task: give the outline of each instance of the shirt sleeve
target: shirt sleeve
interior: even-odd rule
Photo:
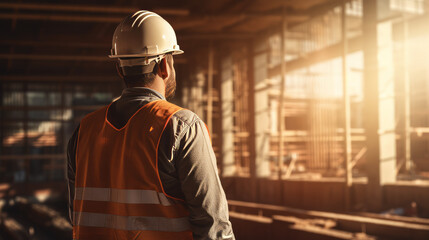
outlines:
[[[74,192],[76,165],[76,155],[77,143],[80,124],[76,129],[69,141],[68,143],[67,150],[67,167],[66,176],[68,192],[68,203],[69,215],[69,219],[72,225],[73,225],[73,201],[75,192]]]
[[[194,239],[235,239],[229,217],[227,200],[217,172],[216,159],[211,143],[208,131],[204,123],[200,119],[191,124],[184,133],[179,136],[180,145],[177,152],[176,165],[181,186],[190,215],[190,221]]]

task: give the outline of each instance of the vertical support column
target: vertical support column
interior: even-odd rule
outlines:
[[[4,105],[4,98],[3,98],[5,91],[5,82],[1,81],[0,82],[0,156],[3,155],[4,148],[3,141],[5,136],[4,132],[5,128],[5,116],[4,118],[6,111],[3,109]],[[7,160],[0,160],[0,168],[3,168],[3,162]],[[0,176],[0,181],[4,181],[5,179],[1,177]]]
[[[256,154],[255,158],[256,172],[256,177],[266,177],[270,176],[269,161],[269,143],[270,139],[268,130],[269,126],[266,124],[270,122],[269,113],[269,102],[268,100],[269,86],[267,78],[267,68],[268,58],[267,53],[262,53],[255,56],[253,60],[254,68],[254,95],[255,103],[254,108],[255,116],[254,114],[255,122],[255,148]],[[266,50],[267,47],[266,42],[255,42],[256,51],[261,51]]]
[[[224,177],[231,176],[235,174],[234,150],[234,112],[233,103],[234,105],[233,84],[233,79],[232,60],[230,56],[226,57],[228,58],[223,59],[221,69],[222,69],[221,80],[221,94],[222,128],[222,149],[223,163],[222,176]]]
[[[284,116],[283,112],[284,104],[284,96],[286,77],[286,60],[285,62],[286,48],[285,44],[286,38],[286,25],[287,27],[286,16],[284,12],[282,15],[281,42],[281,72],[280,91],[278,109],[278,179],[281,180],[282,178],[283,154],[284,145],[283,147],[284,140],[283,136],[284,128]]]
[[[394,109],[394,90],[392,46],[392,27],[390,22],[385,22],[378,24],[377,11],[377,6],[378,0],[363,0],[363,39],[364,61],[364,103],[365,129],[367,145],[368,149],[366,163],[366,170],[368,178],[367,191],[367,205],[369,210],[376,211],[381,210],[383,202],[382,187],[385,183],[394,182],[396,178],[395,170],[396,166],[395,120]]]
[[[351,130],[350,119],[351,115],[350,108],[350,102],[348,85],[349,85],[348,73],[347,58],[348,49],[347,28],[346,4],[346,0],[343,0],[342,6],[341,17],[342,41],[343,46],[342,59],[343,90],[343,126],[344,130],[343,135],[344,140],[343,145],[344,152],[343,159],[344,157],[345,180],[345,210],[349,212],[351,203],[350,196],[350,192],[352,184],[352,170],[351,163],[352,155],[351,134]]]
[[[24,82],[26,83],[23,83],[23,89],[22,89],[24,96],[24,117],[23,128],[24,134],[23,143],[24,151],[24,155],[28,155],[30,151],[29,146],[29,117],[29,113],[28,86],[28,82]],[[18,181],[24,181],[28,182],[29,180],[30,171],[31,159],[23,159],[19,161],[18,162],[18,168],[21,172],[21,169],[19,168],[23,168],[24,172],[24,179],[21,179]],[[20,179],[22,176],[20,173]]]
[[[191,86],[192,76],[191,78],[192,73],[189,68],[190,67],[186,66],[186,74],[189,76],[185,79],[188,79],[182,84],[184,85],[180,88],[182,92],[181,101],[182,105],[188,107],[186,108],[190,108],[190,102]]]
[[[404,145],[405,165],[406,173],[410,173],[412,167],[411,156],[411,150],[410,127],[410,84],[409,73],[408,68],[409,70],[408,47],[408,23],[405,17],[403,17],[403,75],[403,79],[404,109],[404,130],[403,134],[404,138]]]
[[[64,166],[64,178],[65,180],[67,165],[67,150],[68,140],[66,136],[66,121],[65,117],[66,113],[66,97],[67,91],[66,86],[64,80],[61,80],[61,128],[60,133],[63,146],[63,154],[64,158],[63,162]]]
[[[3,98],[5,90],[5,86],[4,88],[5,83],[2,81],[0,81],[0,119],[0,143],[1,141],[0,148],[0,153],[1,155],[3,151],[3,147],[4,129],[5,117],[5,112],[7,112],[3,109],[4,103],[4,98]],[[0,167],[1,165],[1,160],[0,162]]]
[[[208,87],[207,96],[207,125],[210,133],[212,133],[213,124],[212,123],[213,102],[213,44],[211,40],[209,44],[208,63],[208,75],[207,80],[208,78],[207,89]]]
[[[249,107],[249,124],[250,138],[249,142],[250,162],[249,171],[250,169],[250,177],[254,180],[256,177],[256,149],[254,140],[256,136],[255,131],[255,97],[253,93],[255,88],[254,83],[255,83],[254,78],[254,64],[253,59],[254,57],[253,40],[248,43],[247,54],[247,76],[249,83],[248,105]]]
[[[195,78],[196,80],[192,85],[192,91],[191,89],[192,98],[191,102],[192,106],[192,110],[199,116],[203,118],[204,118],[204,114],[203,101],[204,101],[203,96],[203,91],[205,83],[205,76],[203,72],[200,68],[195,74],[196,74]]]

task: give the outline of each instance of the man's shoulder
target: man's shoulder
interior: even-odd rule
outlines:
[[[182,110],[176,112],[172,117],[172,120],[175,121],[182,123],[189,126],[200,120],[200,119],[197,114],[188,109],[184,108],[180,109]]]

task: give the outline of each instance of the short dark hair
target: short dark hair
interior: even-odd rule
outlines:
[[[138,84],[139,85],[146,86],[152,84],[157,74],[158,68],[158,63],[156,63],[154,67],[152,72],[150,73],[141,74],[143,66],[128,66],[122,67],[123,78],[126,85],[134,85]],[[171,63],[172,59],[172,54],[168,52],[163,60],[168,62]]]
[[[133,85],[138,84],[144,86],[146,86],[152,84],[155,79],[157,72],[158,67],[157,64],[154,67],[152,72],[143,74],[139,74],[133,75],[135,74],[129,75],[125,75],[124,73],[123,79],[126,85]],[[141,72],[140,66],[134,66],[130,67],[122,67],[122,71],[125,72]]]
[[[154,80],[156,75],[153,73],[149,73],[145,74],[136,75],[128,76],[123,76],[123,79],[126,85],[133,85],[138,84],[144,86],[146,86],[152,84]]]

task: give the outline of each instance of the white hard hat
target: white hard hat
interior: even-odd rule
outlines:
[[[110,58],[118,58],[120,62],[120,67],[133,66],[145,66],[152,65],[153,61],[157,62],[163,58],[165,54],[170,53],[174,55],[183,53],[178,44],[177,43],[176,36],[173,28],[167,21],[157,14],[149,11],[141,10],[125,18],[117,27],[114,33]]]

